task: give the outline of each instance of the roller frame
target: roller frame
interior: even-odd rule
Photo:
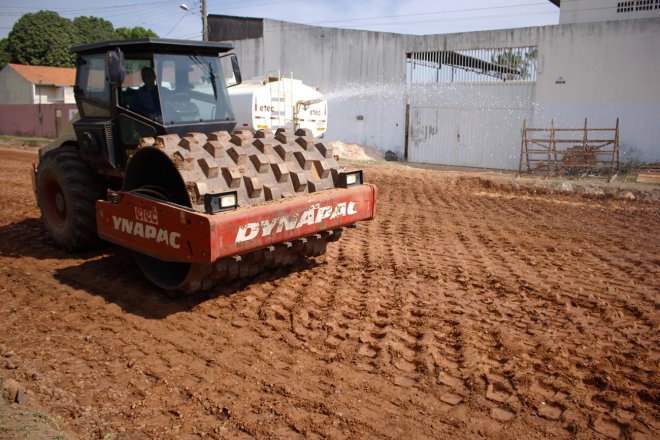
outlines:
[[[102,239],[162,260],[200,264],[208,264],[225,257],[244,254],[276,244],[290,241],[375,218],[377,191],[375,185],[365,184],[345,189],[335,189],[314,193],[308,193],[274,202],[241,208],[234,211],[211,214],[202,213],[183,206],[170,204],[135,193],[109,191],[108,200],[96,201],[96,214],[98,233]]]

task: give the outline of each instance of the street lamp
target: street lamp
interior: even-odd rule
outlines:
[[[207,15],[206,0],[201,0],[200,5],[201,14],[202,22],[202,37],[203,41],[208,41],[208,30]],[[178,6],[185,11],[189,11],[188,5],[183,3]],[[191,11],[190,11],[190,12],[195,13]]]

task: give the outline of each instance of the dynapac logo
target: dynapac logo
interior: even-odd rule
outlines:
[[[114,230],[138,237],[149,239],[176,249],[180,249],[180,233],[176,232],[170,232],[164,228],[158,228],[155,226],[137,221],[115,216],[112,216]]]
[[[253,222],[240,226],[234,243],[238,243],[252,240],[260,236],[264,237],[275,234],[300,228],[306,225],[311,225],[320,223],[326,219],[331,219],[357,214],[354,202],[343,202],[333,206],[323,206],[315,205],[306,210],[301,214],[296,214],[288,216],[281,216],[259,222]]]

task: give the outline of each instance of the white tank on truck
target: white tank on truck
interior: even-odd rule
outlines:
[[[228,88],[230,98],[237,122],[236,128],[255,130],[265,129],[290,128],[296,130],[300,128],[310,129],[315,137],[319,137],[324,134],[327,128],[327,102],[319,91],[305,84],[300,80],[284,77],[278,74],[270,76],[245,80],[241,84]]]

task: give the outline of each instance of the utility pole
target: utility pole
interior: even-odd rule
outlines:
[[[201,0],[201,5],[202,27],[202,40],[204,41],[208,41],[208,30],[207,13],[207,9],[206,0]]]

